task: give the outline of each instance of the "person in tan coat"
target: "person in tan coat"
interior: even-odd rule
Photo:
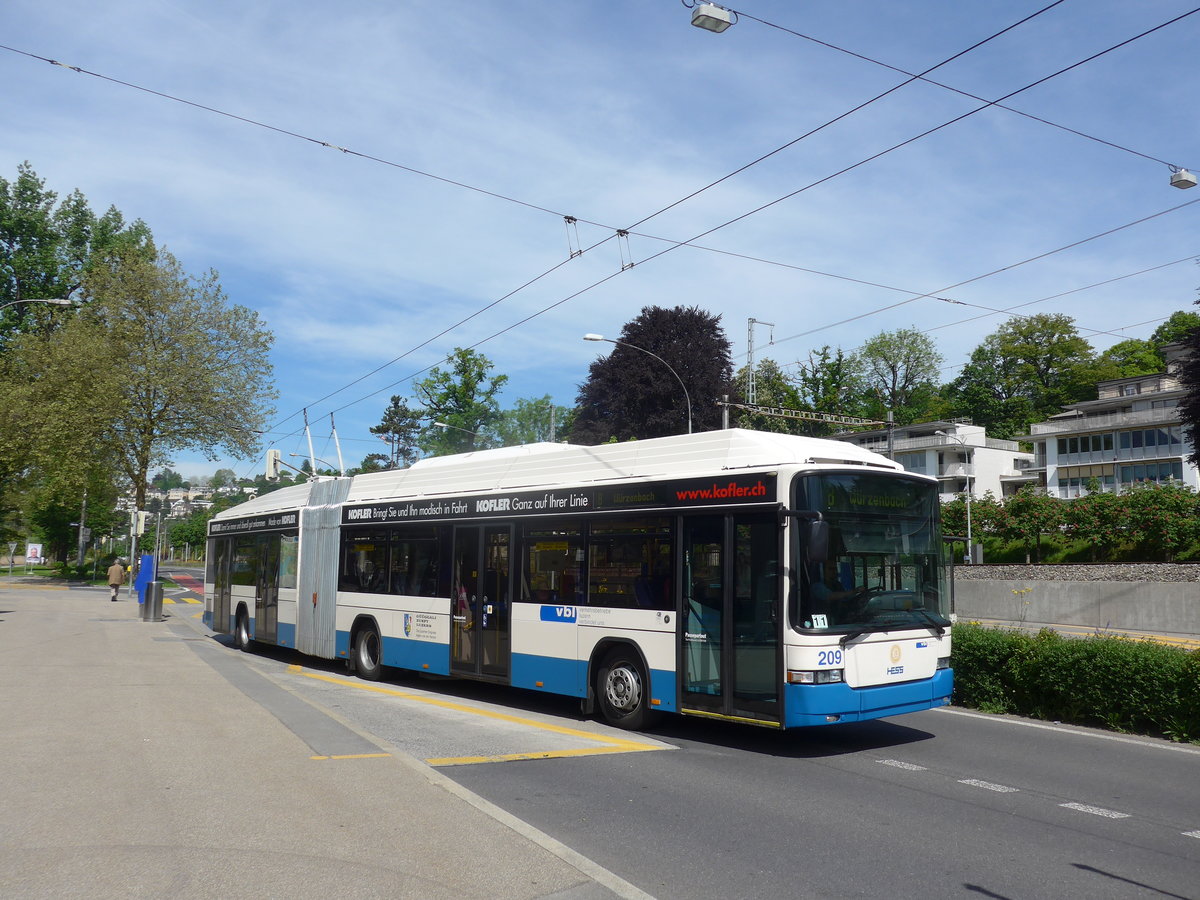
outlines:
[[[124,585],[126,572],[121,560],[117,558],[107,571],[107,582],[111,592],[110,600],[114,602],[118,600],[118,595],[120,588]]]

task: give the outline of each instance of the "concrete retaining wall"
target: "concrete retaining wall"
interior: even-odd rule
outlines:
[[[1084,626],[1089,628],[1143,631],[1200,636],[1200,581],[1189,580],[1200,575],[1200,567],[1172,567],[1160,572],[1151,567],[1139,567],[1150,571],[1131,572],[1128,567],[1110,566],[1046,567],[994,566],[959,567],[955,572],[955,609],[960,620],[981,619]],[[1130,575],[1157,576],[1164,580],[1134,580]]]

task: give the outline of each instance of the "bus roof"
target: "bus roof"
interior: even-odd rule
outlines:
[[[675,478],[711,475],[722,471],[790,465],[864,466],[882,470],[903,471],[903,467],[883,456],[846,442],[740,429],[731,429],[593,446],[545,443],[478,451],[422,460],[407,468],[357,475],[350,480],[346,503],[363,503],[399,497],[443,496],[455,494],[635,479]],[[214,520],[291,509],[323,501],[314,492],[314,486],[334,479],[323,479],[272,492],[215,515]]]

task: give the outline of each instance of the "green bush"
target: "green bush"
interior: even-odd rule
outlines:
[[[1190,652],[1166,645],[1114,637],[1069,638],[1048,630],[1035,634],[958,623],[953,629],[953,664],[955,672],[954,703],[992,713],[1010,713],[1043,719],[1107,727],[1118,731],[1165,736],[1174,740],[1200,742],[1200,651]]]

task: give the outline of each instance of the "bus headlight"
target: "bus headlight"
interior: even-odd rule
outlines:
[[[937,663],[936,668],[939,670],[946,669],[950,668],[950,657],[941,657],[937,659]]]
[[[799,670],[787,670],[787,684],[816,684],[839,683],[843,681],[843,669],[826,669],[813,671]]]

